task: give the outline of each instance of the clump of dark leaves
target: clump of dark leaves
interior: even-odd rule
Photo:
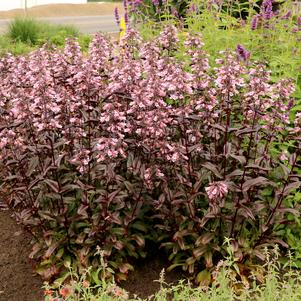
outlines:
[[[152,42],[144,43],[136,32],[130,30],[116,49],[104,36],[96,35],[90,46],[89,55],[83,55],[76,41],[70,40],[63,51],[45,47],[25,57],[8,56],[0,60],[0,91],[1,198],[17,219],[36,239],[31,256],[40,261],[38,270],[47,280],[56,277],[71,266],[80,270],[92,265],[96,272],[103,259],[108,267],[106,277],[111,277],[114,272],[117,279],[124,279],[132,267],[128,261],[145,255],[145,239],[153,239],[168,251],[173,264],[195,274],[203,269],[210,272],[216,263],[227,254],[223,242],[225,237],[229,237],[238,263],[246,265],[264,257],[264,248],[277,243],[286,248],[288,244],[277,236],[276,226],[287,223],[290,215],[299,215],[299,204],[290,203],[290,207],[284,206],[286,197],[300,186],[299,177],[296,173],[300,152],[301,115],[290,116],[294,87],[288,79],[272,84],[265,66],[236,58],[236,54],[222,53],[214,68],[210,66],[207,54],[202,49],[202,42],[199,36],[186,36],[187,59],[179,62],[174,55],[180,42],[175,27],[168,27]]]

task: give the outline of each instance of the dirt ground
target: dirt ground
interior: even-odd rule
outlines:
[[[43,293],[41,288],[43,284],[40,278],[33,275],[32,265],[28,257],[31,250],[30,241],[30,237],[22,231],[21,227],[16,224],[10,217],[8,211],[0,211],[0,289],[0,301],[39,301],[43,300]]]
[[[27,257],[31,251],[30,238],[14,220],[10,216],[8,211],[0,211],[0,301],[44,301],[42,287],[43,283],[40,277],[33,274],[33,265]],[[162,254],[157,254],[157,249],[150,250],[148,258],[141,261],[135,264],[135,271],[130,273],[128,280],[121,283],[121,286],[129,292],[132,296],[136,295],[140,297],[145,298],[152,295],[159,290],[160,285],[157,281],[163,268],[166,269],[168,265],[167,258]],[[165,274],[165,282],[170,283],[176,283],[183,275],[174,271]]]
[[[162,269],[164,269],[164,282],[167,284],[175,284],[179,282],[179,280],[185,278],[182,272],[174,270],[170,272],[166,272],[166,268],[168,267],[169,263],[167,257],[163,254],[159,254],[155,251],[145,259],[135,264],[135,270],[129,274],[128,279],[120,284],[120,286],[130,293],[130,297],[134,297],[136,295],[141,298],[146,298],[151,296],[157,292],[160,288],[160,283],[158,282]]]
[[[95,3],[81,4],[62,4],[44,5],[32,7],[27,10],[27,16],[32,17],[52,17],[75,16],[112,15],[114,14],[114,9],[116,6],[122,11],[122,3],[99,3]],[[21,9],[16,9],[14,10],[4,11],[0,11],[0,19],[10,19],[16,17],[25,17],[25,12]]]

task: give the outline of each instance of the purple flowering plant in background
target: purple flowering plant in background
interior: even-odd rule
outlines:
[[[236,52],[238,56],[238,58],[243,60],[246,61],[250,59],[250,52],[245,49],[242,45],[238,44],[236,50]]]
[[[185,0],[176,1],[174,0],[169,1],[163,0],[143,0],[145,1],[139,0],[129,0],[130,11],[135,17],[137,22],[139,19],[140,21],[151,20],[159,21],[164,20],[167,16],[170,18],[180,19],[184,17],[189,5],[189,1]]]
[[[267,20],[271,19],[274,15],[273,10],[273,0],[264,0],[261,6],[261,11],[260,13],[263,19]]]
[[[120,16],[119,11],[117,7],[115,7],[114,11],[115,21],[118,26],[120,26]]]

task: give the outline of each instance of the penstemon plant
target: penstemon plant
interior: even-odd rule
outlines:
[[[138,258],[145,255],[145,240],[154,240],[169,252],[172,267],[180,266],[185,270],[201,279],[204,272],[211,273],[213,266],[228,253],[223,243],[225,236],[230,239],[236,261],[250,269],[258,259],[264,259],[263,248],[279,243],[286,249],[287,243],[277,235],[277,226],[286,223],[291,215],[300,215],[300,204],[284,200],[301,185],[296,171],[300,160],[301,115],[297,112],[292,119],[289,112],[293,104],[294,86],[290,80],[271,83],[269,73],[262,64],[250,61],[250,56],[241,45],[236,53],[224,52],[212,67],[209,62],[209,57],[203,49],[203,42],[198,35],[186,35],[184,45],[179,40],[176,28],[170,25],[153,41],[144,43],[138,33],[130,28],[116,49],[103,35],[96,34],[87,56],[83,55],[76,41],[70,40],[63,51],[45,47],[25,57],[8,56],[0,60],[1,76],[1,117],[0,121],[1,169],[1,198],[12,211],[15,217],[36,238],[31,256],[41,262],[37,271],[50,281],[60,274],[63,282],[67,268],[83,270],[92,264],[97,279],[100,265],[106,265],[107,275],[101,275],[102,279],[114,276],[121,281],[132,268],[132,258]],[[187,52],[184,59],[177,59],[177,51],[185,45]],[[282,151],[282,144],[287,148],[287,154]]]
[[[107,80],[109,74],[113,71],[108,63],[112,56],[112,44],[103,37],[96,35],[90,47],[89,58],[84,57],[75,41],[68,41],[63,52],[42,49],[33,53],[28,57],[6,57],[1,63],[3,78],[1,90],[3,112],[1,116],[1,164],[4,168],[1,173],[3,198],[8,206],[13,209],[17,221],[23,224],[33,235],[36,241],[30,256],[42,261],[37,271],[47,279],[51,280],[70,266],[83,269],[90,265],[97,269],[100,259],[97,254],[97,248],[103,249],[105,258],[110,258],[109,267],[115,270],[117,278],[122,279],[132,267],[124,258],[143,256],[144,236],[146,225],[140,221],[143,210],[147,209],[146,202],[141,206],[141,196],[145,191],[140,179],[132,175],[127,179],[126,172],[116,173],[116,165],[118,160],[124,164],[124,158],[116,155],[123,151],[118,139],[107,136],[114,124],[108,125],[101,115],[106,106],[99,106],[110,92]],[[102,156],[104,143],[109,155],[117,161],[105,163]]]

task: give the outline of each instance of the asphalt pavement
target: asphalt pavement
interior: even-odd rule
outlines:
[[[118,27],[115,21],[114,16],[110,15],[100,15],[98,16],[83,16],[61,17],[51,17],[35,18],[38,20],[52,24],[72,25],[79,29],[81,33],[86,34],[93,34],[99,31],[110,33],[118,32]],[[0,34],[5,33],[7,30],[9,23],[13,20],[9,19],[0,19]]]

